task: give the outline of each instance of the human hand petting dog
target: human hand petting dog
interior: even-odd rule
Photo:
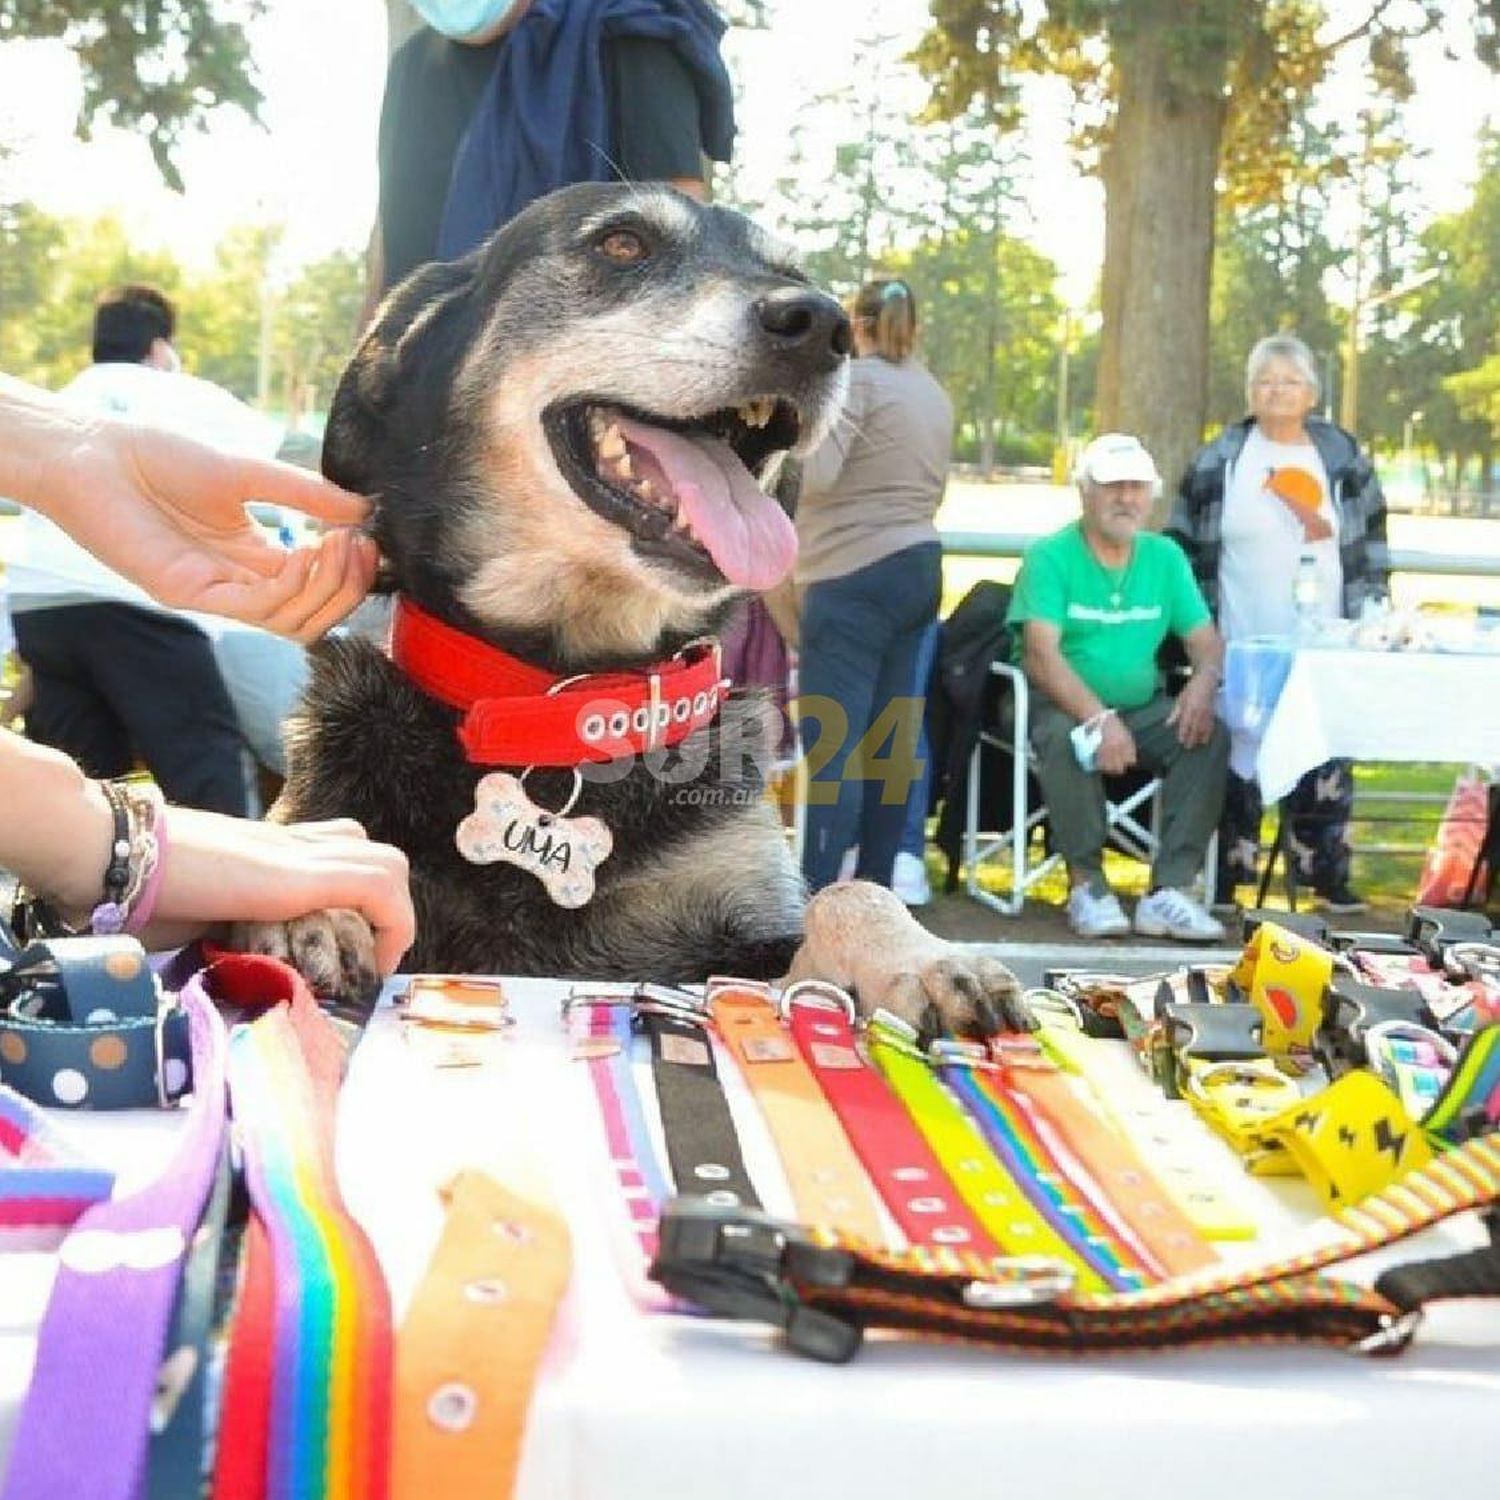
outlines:
[[[292,465],[229,455],[170,432],[79,414],[45,393],[0,376],[0,490],[54,519],[81,545],[168,606],[233,617],[305,643],[318,638],[353,609],[370,589],[378,560],[375,543],[353,530],[368,513],[367,501]],[[336,527],[308,546],[285,550],[244,509],[249,501],[262,501],[295,510]]]
[[[828,886],[813,897],[806,908],[804,942],[793,961],[787,980],[819,979],[839,985],[855,996],[861,1013],[867,1016],[877,1009],[889,1010],[926,1035],[945,1032],[983,1038],[1004,1030],[1031,1030],[1034,1026],[1024,1006],[1018,981],[1003,962],[972,947],[948,942],[923,929],[893,892],[868,882],[855,881]]]
[[[367,993],[396,966],[414,938],[415,925],[406,857],[396,848],[369,840],[358,823],[347,820],[286,825],[253,822],[194,809],[173,806],[166,812],[166,846],[160,885],[143,941],[155,950],[176,946],[237,920],[271,925],[259,949],[296,957],[305,975],[323,980],[324,992]],[[62,754],[0,730],[0,864],[55,907],[71,925],[84,927],[101,896],[101,879],[113,833],[114,816],[105,791]]]
[[[319,994],[370,996],[394,969],[415,938],[415,922],[405,855],[394,847],[368,839],[358,823],[346,819],[286,825],[241,820],[175,807],[169,821],[170,845],[154,919],[144,936],[148,946],[168,946],[185,940],[176,923],[185,918],[198,928],[224,922],[236,923],[231,946],[266,953],[291,961]]]

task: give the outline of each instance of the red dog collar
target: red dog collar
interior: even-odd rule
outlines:
[[[404,597],[397,598],[391,632],[390,658],[422,691],[465,714],[457,735],[469,762],[481,765],[571,767],[593,761],[610,761],[677,744],[716,717],[727,682],[723,678],[718,640],[695,641],[672,658],[645,671],[555,676],[436,619]]]

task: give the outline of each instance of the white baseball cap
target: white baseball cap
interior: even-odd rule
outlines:
[[[1091,481],[1099,485],[1127,481],[1142,481],[1158,487],[1161,481],[1152,457],[1138,439],[1129,434],[1108,433],[1096,437],[1084,450],[1076,466],[1075,479],[1080,484]]]

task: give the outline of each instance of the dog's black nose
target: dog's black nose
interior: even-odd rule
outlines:
[[[852,349],[852,337],[849,319],[838,304],[829,296],[810,288],[790,286],[777,289],[756,301],[755,312],[761,326],[783,350],[809,356],[828,368],[834,368]]]

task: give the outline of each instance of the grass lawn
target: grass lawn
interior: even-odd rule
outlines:
[[[1400,912],[1413,903],[1425,852],[1434,839],[1443,806],[1463,766],[1448,764],[1384,764],[1357,766],[1355,814],[1350,833],[1354,854],[1351,883],[1375,908]],[[1117,892],[1135,897],[1145,892],[1148,872],[1146,866],[1121,854],[1106,854],[1106,872]],[[1060,869],[1032,889],[1038,901],[1059,904],[1066,900],[1066,876]],[[1009,869],[998,861],[983,871],[981,884],[999,893],[1009,889]],[[1279,872],[1268,895],[1268,906],[1285,907],[1284,886]],[[1262,845],[1268,850],[1275,836],[1276,820],[1274,807],[1262,826]],[[940,856],[928,854],[934,880],[941,870]],[[1404,845],[1406,850],[1386,852],[1371,846]],[[1298,904],[1306,905],[1306,892],[1302,892]]]

